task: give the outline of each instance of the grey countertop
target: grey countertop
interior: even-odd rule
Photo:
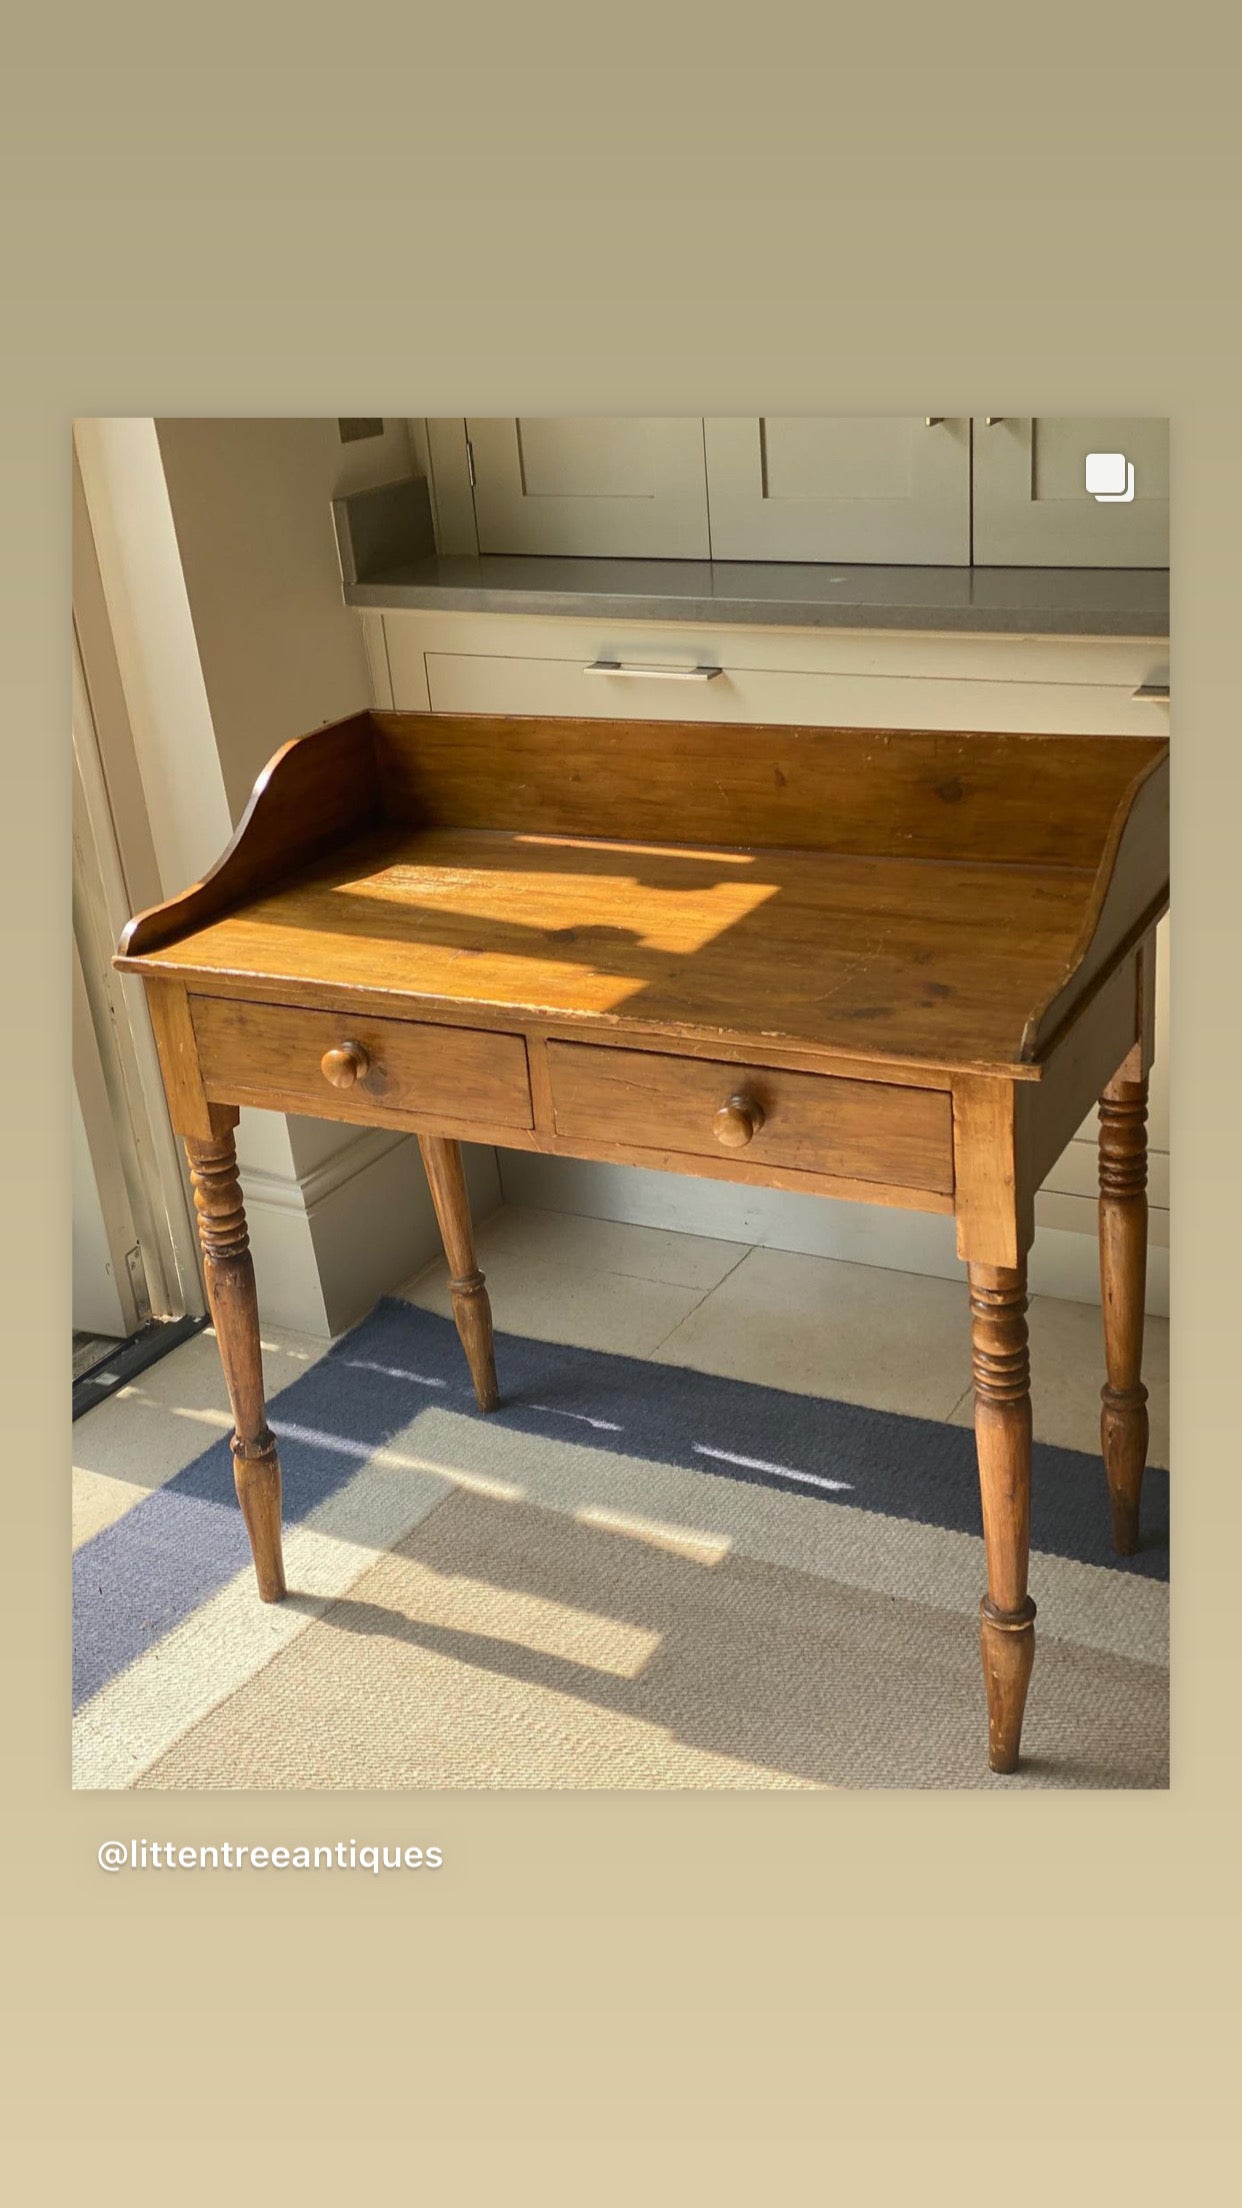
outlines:
[[[984,569],[635,560],[558,557],[465,557],[425,556],[344,585],[345,601],[358,607],[536,614],[642,621],[700,622],[1008,634],[1163,637],[1168,633],[1169,579],[1165,570]]]
[[[345,602],[360,607],[551,615],[622,620],[1045,635],[1163,638],[1168,635],[1169,585],[1165,569],[976,568],[526,556],[437,556],[426,483],[415,477],[333,502]]]

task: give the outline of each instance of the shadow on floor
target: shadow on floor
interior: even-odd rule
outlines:
[[[271,1663],[158,1760],[141,1783],[146,1788],[420,1789],[429,1787],[542,1788],[987,1787],[1164,1788],[1167,1778],[1167,1677],[1159,1668],[1047,1639],[1039,1646],[1027,1718],[1025,1763],[1017,1779],[997,1779],[985,1768],[985,1721],[973,1619],[731,1555],[709,1565],[555,1512],[454,1493]]]

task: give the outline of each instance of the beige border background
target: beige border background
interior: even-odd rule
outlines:
[[[1149,41],[1145,12],[1042,8],[1006,39],[993,9],[806,32],[778,8],[685,19],[637,6],[601,29],[579,10],[385,23],[362,12],[199,11],[183,33],[165,11],[123,7],[24,30],[0,145],[11,236],[0,524],[6,909],[5,1648],[10,1985],[26,2201],[329,2200],[400,2184],[430,2201],[1120,2200],[1210,2199],[1228,2168],[1230,2006],[1237,1980],[1238,1106],[1242,324],[1236,282],[1239,40],[1195,5],[1177,11],[1185,63]],[[906,411],[1169,412],[1174,436],[1175,1017],[1175,1766],[1170,1794],[292,1797],[72,1797],[67,1776],[69,418],[78,414]],[[439,1841],[447,1866],[431,1879],[100,1873],[95,1847],[132,1829],[153,1838]]]

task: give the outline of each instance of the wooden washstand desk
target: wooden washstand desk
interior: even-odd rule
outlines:
[[[1035,1641],[1027,1584],[1031,1432],[1025,1282],[1037,1186],[1100,1098],[1100,1245],[1106,1365],[1101,1430],[1116,1549],[1135,1549],[1148,1425],[1140,1373],[1146,1242],[1146,1088],[1152,1041],[1155,924],[1167,904],[1167,742],[1153,739],[563,720],[370,711],[288,743],[263,773],[232,844],[204,882],[129,923],[116,963],[144,977],[174,1124],[189,1153],[211,1307],[233,1411],[235,1480],[264,1600],[283,1596],[278,1459],[265,1416],[255,1290],[232,1133],[242,1104],[416,1133],[451,1269],[452,1304],[481,1409],[498,1403],[488,1299],[476,1264],[459,1150],[462,1139],[951,1214],[968,1273],[977,1446],[987,1567],[980,1628],[992,1769],[1014,1770]]]

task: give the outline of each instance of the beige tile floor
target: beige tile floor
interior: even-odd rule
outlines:
[[[971,1423],[969,1339],[965,1283],[574,1215],[504,1207],[479,1224],[475,1240],[498,1328],[960,1424]],[[1103,1356],[1099,1307],[1038,1296],[1030,1302],[1033,1419],[1036,1438],[1095,1453]],[[1151,1461],[1168,1464],[1168,1321],[1148,1319],[1143,1373],[1150,1393]],[[450,1307],[443,1264],[436,1260],[402,1290],[412,1301],[448,1316]]]

